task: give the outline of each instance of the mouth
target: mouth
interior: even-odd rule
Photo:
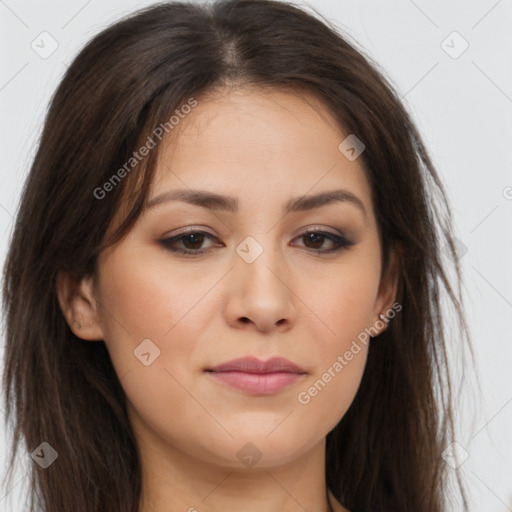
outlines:
[[[212,378],[221,383],[253,395],[269,395],[277,393],[294,384],[304,379],[308,372],[284,358],[276,357],[263,361],[253,357],[247,357],[233,360],[205,370]]]

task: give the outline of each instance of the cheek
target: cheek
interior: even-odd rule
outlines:
[[[379,267],[375,263],[375,259],[358,254],[357,260],[331,270],[326,275],[320,276],[315,280],[316,286],[312,289],[312,281],[308,278],[301,293],[308,298],[306,302],[317,317],[319,325],[319,333],[326,346],[336,350],[346,350],[346,344],[350,345],[350,341],[370,326],[373,318],[375,302],[378,290]]]
[[[207,277],[178,272],[169,265],[163,265],[141,252],[119,252],[102,261],[98,302],[100,317],[104,339],[117,374],[121,377],[129,374],[135,379],[133,388],[126,389],[128,393],[137,393],[144,388],[151,394],[156,390],[167,389],[175,384],[166,369],[181,382],[186,378],[192,355],[205,327],[205,319],[211,314],[210,309],[206,313],[205,308],[218,308],[218,300],[211,305],[205,298],[218,278],[217,274]],[[180,397],[179,386],[170,395]],[[141,376],[138,385],[136,375]],[[143,363],[153,361],[146,367]]]
[[[308,423],[311,430],[321,432],[325,435],[336,426],[350,406],[357,392],[364,372],[369,345],[356,341],[347,345],[345,350],[337,351],[330,356],[318,374],[314,375],[301,389],[297,395],[297,402],[300,413]]]
[[[369,286],[365,287],[361,282],[357,285],[349,286],[340,284],[338,291],[331,291],[331,297],[324,296],[323,303],[322,330],[313,335],[315,340],[315,353],[310,355],[317,358],[316,371],[301,388],[297,396],[297,403],[308,412],[307,421],[315,423],[317,429],[327,429],[325,433],[331,430],[344,415],[354,398],[363,375],[368,351],[369,337],[365,330],[370,324],[373,288]]]
[[[153,249],[137,251],[119,251],[119,255],[113,255],[103,263],[100,300],[105,305],[103,319],[106,326],[123,323],[130,335],[137,339],[152,336],[156,339],[162,340],[183,322],[188,323],[187,315],[201,302],[218,279],[219,272],[212,271],[210,276],[190,270],[184,271],[164,259],[159,255],[155,256]]]
[[[117,375],[126,394],[132,422],[137,423],[140,429],[149,429],[170,440],[183,440],[191,436],[190,447],[197,439],[198,434],[190,425],[208,426],[217,436],[218,424],[209,417],[198,401],[190,398],[190,357],[195,345],[193,340],[198,338],[197,314],[201,307],[201,303],[194,307],[211,286],[188,287],[185,277],[174,278],[164,266],[154,266],[148,258],[142,263],[139,257],[136,262],[124,255],[105,260],[101,268],[104,278],[100,285],[101,318],[105,341]],[[151,341],[144,350],[138,350],[143,340]],[[180,410],[184,414],[175,414]]]
[[[144,340],[150,340],[157,349],[153,347],[153,358],[162,348],[161,338],[177,321],[179,306],[178,302],[169,291],[166,280],[161,278],[147,262],[121,252],[113,253],[103,260],[100,267],[101,271],[99,279],[98,312],[105,341],[118,375],[124,374],[128,371],[142,364],[134,353]]]
[[[310,293],[307,303],[317,315],[311,317],[311,324],[303,327],[309,330],[315,342],[311,357],[316,358],[315,373],[301,388],[297,396],[298,409],[313,430],[322,431],[327,434],[343,417],[353,400],[359,387],[365,367],[370,339],[365,329],[370,327],[373,315],[373,308],[378,288],[379,267],[370,252],[367,256],[359,254],[358,260],[337,269],[328,276],[321,276],[315,283],[323,283],[312,289],[309,279]]]

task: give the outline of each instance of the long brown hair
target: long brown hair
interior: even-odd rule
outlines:
[[[452,389],[446,354],[442,293],[446,292],[460,325],[459,339],[469,339],[463,314],[458,264],[447,197],[419,133],[396,92],[371,59],[324,20],[285,2],[270,0],[223,0],[210,4],[160,3],[132,14],[96,35],[72,62],[51,101],[35,159],[25,183],[4,270],[3,300],[6,328],[5,370],[3,375],[6,416],[13,421],[12,465],[22,438],[30,452],[45,441],[59,452],[58,462],[44,469],[33,463],[30,472],[30,506],[51,512],[138,512],[141,488],[141,468],[138,450],[125,406],[125,395],[103,342],[92,343],[77,338],[67,326],[56,296],[56,275],[62,270],[79,278],[95,272],[98,253],[124,237],[144,208],[159,149],[158,145],[114,183],[112,179],[160,125],[170,130],[169,118],[176,109],[216,88],[250,86],[300,89],[316,95],[330,110],[344,132],[356,134],[366,147],[360,157],[369,181],[383,247],[383,276],[392,248],[400,255],[397,300],[403,307],[377,341],[370,344],[367,364],[358,393],[344,417],[327,436],[326,476],[328,488],[347,508],[364,512],[391,511],[439,512],[445,509],[448,474],[442,453],[454,436]],[[104,240],[107,229],[120,210],[125,218],[110,240]],[[451,286],[446,267],[448,260],[454,264],[458,287]],[[457,475],[459,493],[466,508],[465,490]]]

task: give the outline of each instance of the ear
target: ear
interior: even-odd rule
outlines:
[[[78,279],[70,274],[63,271],[58,271],[56,279],[56,291],[60,307],[68,325],[72,331],[76,336],[85,340],[94,341],[98,341],[103,340],[103,333],[98,318],[96,301],[94,297],[93,276],[86,276],[78,280]]]
[[[373,325],[378,332],[376,336],[382,333],[387,327],[390,321],[390,312],[401,311],[402,305],[396,303],[396,299],[399,277],[399,269],[400,261],[398,248],[390,249],[390,255],[386,271],[381,280],[377,297],[375,304]],[[394,308],[392,306],[396,304]]]

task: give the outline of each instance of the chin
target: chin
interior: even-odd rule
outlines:
[[[288,428],[279,432],[266,429],[264,433],[249,428],[242,436],[243,431],[239,430],[234,440],[230,440],[229,445],[220,455],[224,458],[227,453],[233,455],[227,462],[228,467],[260,469],[283,466],[291,463],[306,452],[314,447],[320,440],[316,438],[304,438],[304,431],[301,436],[296,435],[300,430],[298,426],[293,436]]]

